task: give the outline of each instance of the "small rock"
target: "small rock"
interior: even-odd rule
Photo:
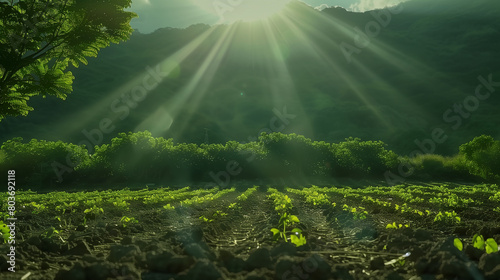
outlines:
[[[385,278],[385,279],[390,280],[404,280],[405,278],[398,273],[394,271],[390,272]]]
[[[124,237],[121,241],[122,246],[123,245],[127,245],[134,244],[135,242],[135,237],[133,236],[128,236]]]
[[[199,279],[200,280],[218,280],[223,277],[222,276],[221,272],[210,262],[207,260],[200,260],[195,263],[195,264],[185,275],[184,279],[195,280]]]
[[[104,261],[103,260],[96,257],[92,255],[84,255],[82,258],[82,260],[84,263],[91,264],[96,263]]]
[[[222,249],[222,250],[219,251],[219,260],[224,263],[228,263],[230,261],[234,259],[234,256],[230,251]]]
[[[148,252],[146,255],[146,264],[149,269],[150,270],[154,272],[164,272],[165,270],[164,265],[169,259],[173,257],[173,254],[169,252],[163,252],[159,254],[157,254],[154,252]]]
[[[246,276],[245,280],[267,280],[268,278],[264,276],[262,271],[256,270],[253,271],[247,274],[247,278]]]
[[[112,246],[108,257],[107,260],[111,262],[120,262],[129,261],[133,262],[136,255],[140,253],[140,249],[135,245],[114,245],[116,246]]]
[[[50,268],[50,264],[46,261],[43,261],[41,264],[41,268],[42,270],[46,270]]]
[[[78,262],[69,270],[67,270],[63,269],[59,270],[54,279],[57,280],[70,280],[68,279],[75,280],[85,280],[86,278],[85,272],[84,268],[82,264]]]
[[[121,233],[118,229],[114,228],[113,228],[108,231],[108,232],[110,236],[114,237],[118,237],[122,234]]]
[[[87,279],[98,280],[106,280],[107,278],[112,276],[111,273],[112,269],[113,269],[112,265],[108,262],[99,262],[101,263],[96,263],[89,265],[91,266],[86,267],[85,271],[87,278]]]
[[[260,248],[256,250],[248,257],[248,258],[246,262],[247,268],[250,270],[257,269],[255,268],[269,267],[271,263],[271,260],[269,250],[265,248]]]
[[[492,272],[500,263],[500,252],[497,252],[489,254],[485,254],[480,258],[479,263],[479,269],[480,269],[486,274]]]
[[[416,261],[422,258],[425,254],[426,253],[421,247],[417,246],[412,246],[412,248],[410,248],[410,253],[411,251],[410,257],[409,255],[408,260],[412,261]]]
[[[178,273],[186,270],[193,265],[194,261],[195,260],[191,257],[174,257],[170,259],[164,263],[166,271],[164,272],[169,272]]]
[[[416,229],[414,233],[414,238],[418,241],[423,241],[432,240],[432,233],[427,230],[420,228],[418,229]]]
[[[88,254],[92,254],[92,252],[90,248],[86,242],[84,241],[78,241],[76,246],[65,252],[65,255],[73,255],[82,256]]]
[[[188,255],[193,257],[197,259],[207,259],[214,260],[214,256],[210,253],[209,248],[204,248],[198,243],[191,243],[185,246],[184,247],[184,252]]]
[[[443,260],[439,270],[441,274],[442,274],[448,279],[459,278],[465,280],[472,280],[477,279],[481,276],[475,265],[471,261],[465,262],[461,261],[454,257],[449,259]]]
[[[295,256],[297,251],[297,247],[294,245],[288,242],[284,242],[286,243],[281,243],[277,246],[271,249],[270,254],[273,258],[278,258],[281,256],[287,255],[290,256]]]
[[[175,275],[173,274],[169,274],[150,272],[146,272],[141,274],[141,278],[139,279],[146,280],[169,280],[174,279]]]
[[[87,227],[84,225],[78,225],[76,229],[76,231],[85,231]]]
[[[353,276],[348,271],[353,269],[349,269],[342,265],[335,265],[332,269],[332,275],[334,279],[350,280],[354,280]]]
[[[377,238],[379,234],[375,228],[367,227],[366,227],[361,230],[355,233],[355,238],[360,239],[366,239],[371,240]]]
[[[39,246],[41,243],[41,239],[37,236],[33,236],[31,237],[27,240],[26,241],[27,244],[36,245],[34,246]]]
[[[6,262],[9,260],[7,256],[5,254],[1,254],[0,257],[0,272],[7,271],[8,271],[8,267],[11,266]]]
[[[191,257],[185,257],[175,256],[169,252],[163,252],[159,254],[150,253],[146,255],[146,262],[147,266],[151,271],[155,272],[174,273],[178,273],[186,270],[194,264],[194,259]]]
[[[121,265],[118,269],[118,271],[114,270],[112,274],[114,275],[112,276],[118,276],[117,279],[123,279],[121,280],[132,279],[140,279],[140,272],[137,271],[135,267],[132,263],[126,263]],[[89,278],[93,280],[95,279],[93,278]]]
[[[229,272],[238,273],[244,270],[246,266],[246,262],[243,259],[236,257],[229,261],[230,262],[225,263],[225,266]]]
[[[331,270],[330,266],[321,256],[317,254],[313,254],[313,255],[305,259],[301,262],[300,267],[304,272],[305,274],[309,275],[311,279],[321,280],[330,278]]]
[[[468,256],[471,260],[478,261],[479,261],[481,257],[485,252],[473,246],[467,244],[464,251]]]
[[[296,276],[293,272],[293,267],[297,265],[295,259],[289,256],[282,256],[284,257],[280,257],[276,263],[275,270],[275,274],[277,279],[294,279],[293,275],[294,276]],[[296,278],[299,279],[301,278]]]
[[[200,227],[196,227],[188,230],[184,230],[180,232],[179,232],[178,236],[182,236],[182,238],[181,238],[183,243],[198,243],[202,241],[203,239],[203,231]]]
[[[60,263],[59,264],[62,266],[66,266],[70,267],[74,264],[70,261],[68,260],[62,260],[58,262]]]
[[[384,260],[380,257],[374,257],[370,262],[370,269],[372,270],[376,270],[383,269],[385,265],[384,262]]]
[[[496,280],[500,279],[500,264],[499,264],[492,270],[485,274],[486,278],[486,280]]]

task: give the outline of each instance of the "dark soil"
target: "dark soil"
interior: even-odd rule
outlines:
[[[241,209],[227,209],[241,192],[231,193],[211,203],[189,207],[176,207],[175,211],[158,208],[152,209],[138,203],[130,206],[132,213],[126,213],[140,222],[124,227],[116,223],[123,214],[105,209],[105,214],[87,222],[86,226],[81,225],[76,214],[68,214],[66,224],[60,228],[61,237],[41,238],[40,234],[53,224],[54,217],[51,213],[33,214],[20,212],[17,217],[16,272],[7,272],[7,245],[0,245],[0,279],[44,279],[71,280],[139,279],[150,280],[170,279],[179,280],[244,279],[248,280],[269,279],[297,280],[308,279],[413,279],[481,279],[500,280],[500,253],[487,254],[468,245],[473,234],[479,233],[500,241],[500,216],[485,216],[482,207],[465,209],[461,212],[462,222],[455,225],[438,225],[426,220],[415,221],[410,228],[386,229],[386,224],[401,220],[400,214],[392,213],[367,205],[368,217],[362,220],[355,219],[339,207],[312,207],[300,196],[287,193],[293,200],[293,213],[300,218],[300,226],[307,238],[307,244],[299,248],[288,242],[273,240],[270,228],[277,226],[279,219],[263,187],[241,203]],[[217,210],[222,210],[229,215],[216,217],[213,222],[203,222],[198,218],[202,215],[209,217]],[[464,250],[460,251],[452,245],[455,237],[464,239]],[[70,215],[74,215],[72,222],[68,224]],[[345,200],[339,199],[337,204],[341,205]]]

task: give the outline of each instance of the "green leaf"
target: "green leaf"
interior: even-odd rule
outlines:
[[[461,251],[463,250],[463,244],[460,239],[456,238],[454,240],[454,246]]]
[[[271,232],[273,232],[273,235],[275,235],[281,232],[279,231],[281,230],[275,229],[277,228],[273,228],[272,227]]]
[[[482,235],[475,234],[473,238],[473,246],[478,249],[483,250],[485,249],[485,244],[484,239]]]
[[[298,228],[294,228],[293,230],[292,228],[292,232],[302,233],[302,230]]]
[[[299,223],[300,222],[297,216],[293,215],[292,216],[291,214],[289,218],[291,222],[294,222]]]
[[[292,243],[296,245],[298,247],[306,244],[306,240],[304,236],[301,233],[300,236],[295,235],[291,235],[290,239]]]
[[[493,253],[498,252],[498,245],[494,239],[492,238],[488,238],[490,239],[487,239],[485,243],[486,243],[486,253],[489,254]]]
[[[388,224],[386,227],[386,229],[397,229],[396,223],[395,222],[392,224]]]

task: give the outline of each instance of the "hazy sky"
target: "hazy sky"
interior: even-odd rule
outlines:
[[[183,28],[196,23],[214,24],[222,20],[249,19],[253,16],[267,13],[271,13],[290,0],[133,0],[132,9],[140,17],[132,20],[132,27],[139,30],[143,33],[149,33],[161,27],[179,27]],[[396,4],[405,0],[299,0],[315,7],[340,6],[353,11],[364,11]]]

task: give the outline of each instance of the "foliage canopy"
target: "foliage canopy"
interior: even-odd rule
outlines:
[[[0,1],[0,121],[7,116],[27,115],[29,111],[34,110],[27,103],[30,98],[38,95],[45,96],[54,96],[61,99],[65,99],[68,93],[72,92],[73,74],[66,70],[70,64],[77,68],[81,63],[87,64],[87,57],[96,57],[100,49],[107,47],[111,43],[117,43],[128,39],[133,30],[130,26],[130,20],[137,15],[123,10],[131,5],[131,0],[102,0],[98,1],[82,0],[33,0],[11,1]]]

